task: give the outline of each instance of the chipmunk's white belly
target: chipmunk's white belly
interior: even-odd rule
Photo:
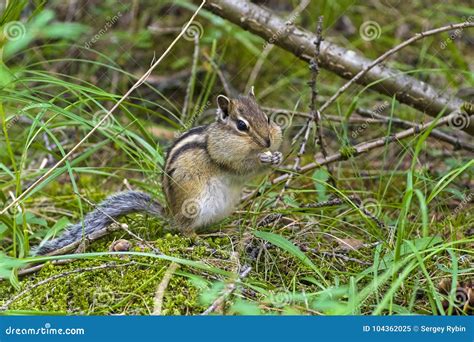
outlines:
[[[229,177],[216,177],[210,179],[198,199],[200,210],[199,214],[194,224],[195,227],[205,226],[221,220],[231,214],[239,202],[242,188],[241,182],[236,180],[230,180]]]

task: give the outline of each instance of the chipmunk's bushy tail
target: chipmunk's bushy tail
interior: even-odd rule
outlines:
[[[84,226],[80,223],[69,226],[62,235],[53,240],[47,241],[42,244],[35,250],[33,250],[33,254],[40,255],[44,255],[68,245],[104,228],[111,224],[117,218],[131,213],[144,212],[156,216],[161,216],[163,212],[163,207],[146,193],[134,191],[129,191],[115,194],[109,197],[99,204],[96,209],[86,215],[84,219]]]

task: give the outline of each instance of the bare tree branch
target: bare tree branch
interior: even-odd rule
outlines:
[[[357,77],[357,83],[367,85],[377,81],[371,88],[383,94],[396,97],[400,102],[413,107],[434,117],[444,110],[448,113],[452,112],[460,108],[463,101],[455,96],[439,90],[426,83],[409,76],[397,70],[378,64],[371,67],[372,61],[355,52],[329,42],[325,41],[321,43],[320,65],[344,78],[350,79],[366,69],[363,75]],[[209,0],[205,7],[214,13],[292,53],[303,60],[309,62],[314,54],[314,47],[313,43],[316,37],[313,33],[295,26],[266,9],[245,0]],[[456,29],[474,26],[473,22],[466,22],[461,24],[451,25],[443,28],[435,29],[433,34]],[[463,130],[474,136],[474,118],[470,124]],[[410,43],[420,38],[413,38]]]
[[[430,132],[430,136],[439,140],[447,143],[451,145],[456,149],[463,149],[474,153],[474,145],[468,142],[461,139],[456,135],[452,136],[442,131],[434,129]],[[362,108],[357,108],[356,111],[359,115],[370,118],[370,119],[381,120],[387,124],[391,123],[400,127],[405,128],[416,127],[417,124],[409,121],[394,117],[389,117],[382,115],[370,110]]]
[[[455,111],[440,119],[436,119],[420,125],[417,125],[409,129],[399,132],[396,134],[376,139],[372,141],[368,141],[354,146],[349,147],[347,151],[343,152],[341,151],[327,157],[318,158],[315,162],[309,163],[299,169],[301,173],[303,173],[328,164],[347,159],[367,152],[373,149],[384,146],[389,143],[401,140],[422,132],[433,125],[433,128],[445,125],[456,120],[456,118],[460,116],[460,111]],[[272,183],[275,184],[286,180],[291,176],[287,173],[273,179]],[[287,170],[287,172],[292,172],[292,170]],[[251,196],[247,196],[245,199],[249,198]]]

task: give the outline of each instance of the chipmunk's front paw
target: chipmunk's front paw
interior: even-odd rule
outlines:
[[[265,164],[278,165],[282,162],[283,158],[283,156],[281,152],[277,151],[273,152],[268,151],[260,154],[259,155],[260,161]]]

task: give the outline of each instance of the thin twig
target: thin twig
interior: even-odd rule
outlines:
[[[329,257],[341,259],[348,262],[353,262],[368,266],[372,265],[372,263],[365,261],[352,257],[350,257],[344,254],[332,252],[320,251],[315,250],[313,253],[318,254],[320,254],[324,256]]]
[[[336,122],[348,122],[352,124],[375,123],[385,123],[385,120],[373,119],[368,120],[361,117],[357,117],[346,119],[342,117],[334,115],[325,115],[321,117],[323,124],[325,121]],[[276,115],[280,113],[287,115],[293,115],[302,117],[306,118],[310,118],[312,114],[301,111],[297,111],[289,109],[269,107],[262,106],[261,109],[270,114]],[[214,114],[215,110],[211,110],[210,114]]]
[[[0,311],[4,311],[8,310],[9,306],[14,302],[23,296],[27,293],[41,286],[50,282],[61,278],[66,277],[72,274],[94,271],[104,269],[129,266],[136,263],[134,261],[123,264],[110,263],[97,266],[82,268],[80,268],[55,275],[43,280],[42,280],[35,284],[27,288],[11,298],[7,301],[0,307]]]
[[[315,53],[313,58],[310,63],[310,67],[312,72],[312,78],[310,83],[311,93],[310,111],[311,115],[316,127],[316,135],[318,144],[324,157],[327,157],[327,153],[324,142],[323,137],[321,118],[321,114],[316,107],[316,101],[318,94],[318,86],[317,82],[319,73],[319,69],[318,60],[320,53],[320,46],[323,39],[322,34],[323,16],[319,16],[316,34],[315,49]]]
[[[180,265],[174,262],[172,262],[166,271],[162,279],[157,288],[154,299],[154,309],[152,315],[161,315],[162,313],[162,308],[165,292],[171,279],[171,278],[176,271],[179,267]]]
[[[456,149],[463,149],[474,153],[474,145],[467,142],[456,137],[436,129],[434,129],[429,133],[432,137],[445,142],[451,145]],[[356,111],[359,115],[382,121],[386,123],[392,123],[401,127],[406,128],[413,127],[417,125],[412,122],[400,119],[400,118],[384,116],[367,109],[361,108],[357,108]]]
[[[18,276],[23,276],[32,274],[38,272],[47,265],[65,265],[77,259],[61,259],[59,260],[53,260],[46,263],[41,264],[18,270]],[[6,279],[3,278],[1,280],[0,278],[0,282]]]
[[[305,152],[311,129],[311,123],[315,122],[320,146],[324,156],[326,157],[327,155],[322,139],[322,131],[320,112],[316,108],[316,98],[318,93],[317,88],[317,79],[319,74],[318,59],[320,52],[320,45],[323,39],[322,36],[322,25],[323,17],[319,16],[318,23],[316,31],[315,50],[313,58],[310,62],[311,80],[309,83],[311,91],[310,116],[301,130],[305,133],[293,165],[293,171],[298,172],[300,168],[301,158]],[[284,193],[288,188],[291,181],[293,173],[289,173],[289,176],[274,203],[275,206],[281,199]]]
[[[128,96],[144,82],[145,82],[152,72],[168,54],[181,37],[183,36],[192,22],[206,2],[206,0],[203,0],[201,4],[193,14],[178,36],[177,36],[160,57],[147,71],[115,104],[91,130],[67,153],[52,167],[47,172],[24,191],[12,202],[1,210],[0,215],[5,214],[8,210],[14,206],[25,197],[35,188],[45,180],[61,165],[100,127],[125,100]]]
[[[379,147],[385,146],[386,144],[401,140],[422,132],[431,126],[438,127],[446,124],[460,115],[460,111],[455,111],[447,116],[445,116],[438,120],[436,119],[428,122],[397,133],[393,135],[382,137],[372,141],[367,141],[351,147],[349,153],[343,153],[339,152],[331,155],[325,158],[319,158],[314,162],[308,164],[300,168],[300,172],[303,173],[328,164],[343,160],[362,154]],[[287,180],[291,175],[287,173],[273,179],[272,184],[275,184]],[[292,170],[288,170],[287,172],[292,172]]]
[[[414,36],[406,40],[398,45],[387,51],[362,69],[353,77],[347,82],[333,95],[321,106],[320,110],[321,114],[325,110],[343,93],[353,84],[363,77],[367,72],[377,65],[381,63],[389,57],[409,45],[413,43],[426,37],[441,33],[447,31],[458,29],[462,29],[468,27],[474,27],[474,22],[462,22],[464,23],[453,24],[430,30],[415,34]]]
[[[237,287],[237,283],[239,282],[247,276],[251,270],[251,266],[246,266],[243,270],[239,275],[236,280],[231,283],[227,285],[222,295],[217,298],[201,315],[207,315],[211,313],[221,306],[227,297],[235,291]]]
[[[358,263],[362,265],[366,265],[368,266],[373,264],[356,258],[350,257],[347,255],[342,253],[338,253],[334,251],[321,251],[315,248],[309,248],[305,246],[297,246],[304,252],[310,252],[316,255],[320,255],[328,257],[336,258],[341,259],[348,262],[354,262]]]
[[[102,229],[97,231],[96,231],[84,237],[84,239],[89,243],[97,240],[113,232],[123,229],[120,224],[112,224]],[[61,255],[66,254],[77,249],[85,240],[76,240],[70,244],[46,254],[46,256],[50,256]]]
[[[310,111],[315,127],[316,134],[315,135],[315,139],[320,148],[323,157],[327,157],[327,152],[324,141],[323,134],[322,119],[322,115],[320,111],[316,108],[316,102],[318,94],[318,85],[317,83],[320,70],[319,69],[318,59],[320,54],[320,47],[323,40],[322,33],[323,20],[323,16],[319,16],[316,34],[315,49],[315,53],[313,58],[310,63],[310,67],[312,71],[312,78],[310,83],[311,91],[311,96]],[[336,186],[335,179],[330,166],[328,163],[327,170],[329,174],[329,181],[335,188]]]

